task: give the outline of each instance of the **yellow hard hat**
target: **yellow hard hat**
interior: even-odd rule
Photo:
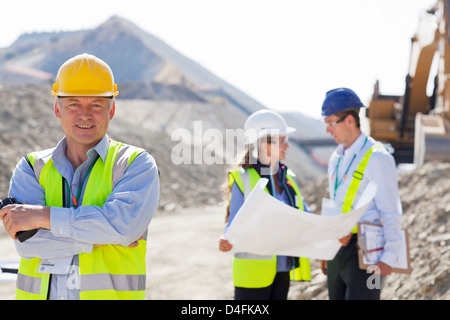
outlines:
[[[113,74],[109,66],[102,60],[92,55],[84,53],[74,57],[65,62],[60,68],[56,77],[56,81],[53,85],[52,95],[56,96],[64,97],[73,96],[108,97],[115,97],[118,95],[117,86],[114,82]]]

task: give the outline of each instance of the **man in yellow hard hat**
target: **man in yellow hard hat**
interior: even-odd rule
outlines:
[[[20,160],[12,176],[9,195],[15,198],[19,204],[5,205],[0,212],[0,216],[7,231],[14,240],[21,259],[17,282],[16,299],[144,299],[146,283],[146,235],[148,226],[157,207],[159,198],[159,182],[157,166],[152,156],[143,149],[111,140],[107,134],[108,125],[115,113],[115,98],[118,94],[112,71],[104,61],[92,55],[82,54],[69,59],[59,69],[52,93],[55,97],[54,109],[65,135],[55,148],[30,153]],[[38,230],[28,238],[19,236],[30,230]]]

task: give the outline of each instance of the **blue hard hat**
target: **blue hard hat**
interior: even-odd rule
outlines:
[[[328,91],[326,94],[326,96],[322,106],[322,117],[328,117],[339,112],[351,109],[358,109],[364,107],[364,106],[355,92],[347,88],[339,88]]]

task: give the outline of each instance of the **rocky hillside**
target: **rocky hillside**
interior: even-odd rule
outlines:
[[[229,103],[219,103],[195,101],[139,100],[118,99],[116,105],[116,115],[111,123],[109,133],[112,138],[131,144],[144,147],[151,152],[158,164],[161,176],[161,193],[160,210],[170,211],[176,208],[195,207],[220,203],[227,197],[224,188],[227,178],[227,171],[234,167],[236,158],[240,159],[240,154],[226,149],[216,150],[218,163],[208,165],[204,160],[203,153],[209,154],[206,148],[210,142],[204,134],[209,129],[218,129],[225,139],[227,129],[241,128],[246,118],[246,114]],[[17,161],[28,152],[54,147],[63,135],[59,122],[53,115],[53,98],[50,93],[50,85],[10,85],[2,84],[0,88],[0,112],[3,123],[0,127],[0,146],[2,150],[0,154],[0,195],[6,196],[12,172]],[[300,184],[305,185],[323,175],[323,168],[312,160],[308,153],[293,145],[290,151],[291,163],[287,163],[299,176]],[[183,164],[175,164],[172,158],[173,149],[181,144],[177,136],[171,137],[178,129],[188,135],[184,145],[185,150],[191,150],[191,156]],[[194,159],[200,159],[202,163],[194,164]],[[200,125],[200,130],[196,129],[196,123]]]
[[[408,229],[410,236],[410,252],[412,271],[411,275],[393,274],[387,277],[382,290],[382,299],[390,300],[395,299],[410,300],[421,299],[450,299],[450,163],[427,163],[422,167],[407,173],[399,174],[399,188],[403,211],[402,227]],[[293,287],[298,291],[298,299],[306,300],[313,299],[328,299],[325,276],[321,272],[318,266],[318,261],[313,261],[313,277],[310,284],[300,284]],[[308,203],[313,207],[316,212],[320,211],[321,197],[328,197],[327,190],[327,180],[323,179],[309,186],[303,190]]]
[[[109,19],[94,29],[69,32],[53,32],[31,33],[20,36],[10,47],[0,49],[0,82],[17,84],[24,83],[39,83],[52,81],[62,63],[74,56],[85,52],[99,57],[108,63],[114,72],[115,80],[119,85],[122,99],[140,99],[190,101],[203,101],[207,97],[211,99],[224,99],[237,108],[247,113],[263,108],[264,106],[210,72],[198,64],[167,45],[164,41],[143,30],[128,20],[115,16]]]
[[[171,162],[171,150],[175,144],[167,133],[151,125],[159,122],[152,114],[151,110],[136,112],[132,102],[119,100],[116,105],[117,113],[111,124],[109,133],[112,138],[131,144],[141,146],[150,151],[157,161],[161,176],[161,209],[173,209],[177,206],[181,207],[215,203],[222,201],[222,195],[210,191],[218,187],[216,182],[226,176],[226,170],[224,166],[173,166]],[[17,161],[28,152],[53,147],[62,138],[63,134],[59,122],[53,114],[53,98],[49,93],[49,87],[25,85],[25,86],[4,87],[0,91],[0,113],[4,122],[0,127],[0,146],[3,151],[0,154],[0,195],[7,195],[11,174]],[[197,105],[193,104],[184,107],[185,112],[191,112],[195,114],[200,110],[215,107],[204,103]],[[181,107],[180,103],[160,102],[154,108],[168,110]],[[233,114],[233,108],[227,108],[227,112]],[[242,116],[234,114],[235,118]],[[211,178],[205,180],[206,175]]]
[[[106,61],[111,67],[119,87],[120,99],[135,99],[155,101],[172,101],[228,104],[247,115],[257,110],[265,108],[260,103],[168,45],[162,40],[143,30],[128,20],[115,16],[93,29],[61,32],[38,32],[22,34],[10,47],[0,49],[0,83],[17,84],[48,84],[52,82],[61,64],[71,57],[84,52],[96,55]],[[298,113],[286,113],[285,117],[297,130],[294,138],[301,140],[327,139],[333,141],[325,132],[323,124]]]
[[[226,129],[242,128],[248,113],[265,108],[261,104],[169,46],[163,41],[139,28],[131,22],[119,17],[112,17],[94,29],[69,32],[48,32],[24,34],[8,48],[0,49],[0,96],[6,98],[0,102],[0,112],[4,113],[10,123],[0,128],[3,149],[8,149],[1,160],[6,166],[2,169],[0,185],[5,193],[12,166],[21,155],[32,150],[53,146],[62,135],[57,122],[52,115],[52,98],[48,92],[60,65],[70,57],[85,52],[99,56],[112,67],[119,90],[117,114],[111,127],[110,134],[119,140],[148,148],[159,163],[163,185],[162,208],[194,206],[221,202],[225,194],[217,189],[226,179],[226,165],[173,165],[171,154],[178,141],[171,138],[176,129],[186,129],[193,137],[196,122],[201,120],[203,133],[210,128],[219,129],[225,137]],[[326,152],[317,152],[317,148],[304,148],[298,140],[293,140],[287,164],[298,174],[300,184],[304,185],[326,173],[323,163],[316,158],[327,159]],[[321,124],[312,120],[306,121],[300,114],[295,117],[289,114],[289,119],[296,119],[292,125],[297,128],[296,138],[300,139],[314,128],[320,129]],[[200,137],[201,141],[188,141],[193,157],[201,155],[209,142]],[[224,159],[236,156],[223,149]]]

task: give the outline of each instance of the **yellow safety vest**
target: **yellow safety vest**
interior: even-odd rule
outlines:
[[[233,262],[233,278],[234,286],[248,288],[261,288],[269,286],[272,284],[276,274],[277,262],[277,256],[257,256],[244,253],[234,257]],[[298,260],[298,266],[290,271],[291,280],[296,281],[311,281],[311,276],[309,259],[300,257]],[[245,193],[244,183],[241,175],[245,169],[240,169],[229,173],[229,188],[235,182],[243,194]],[[298,197],[297,208],[303,211],[303,202],[299,188],[289,170],[286,177]],[[250,168],[246,171],[249,175],[250,185],[250,192],[261,177],[254,168]],[[265,191],[269,193],[266,186]]]
[[[80,300],[117,300],[122,299],[143,300],[145,296],[146,270],[145,258],[146,254],[146,240],[139,240],[139,245],[134,248],[125,247],[118,245],[104,245],[93,248],[91,253],[83,253],[79,255],[80,285]],[[120,143],[111,140],[105,162],[99,157],[93,167],[87,182],[83,199],[82,205],[89,205],[102,206],[112,191],[112,175],[114,167],[119,161],[127,166],[145,150]],[[16,299],[23,300],[46,300],[48,295],[50,278],[49,274],[39,273],[38,269],[41,262],[40,258],[26,259],[21,258],[17,281],[16,294]],[[63,178],[53,165],[51,157],[44,166],[39,176],[39,183],[44,188],[47,206],[63,207]],[[32,153],[27,156],[31,164],[35,163],[38,153]]]
[[[356,169],[353,174],[353,177],[346,194],[343,204],[342,213],[346,213],[352,210],[355,198],[359,188],[360,183],[364,175],[365,170],[367,166],[371,156],[375,150],[382,150],[385,148],[379,144],[374,144],[366,153]],[[352,229],[352,233],[357,234],[357,225]]]

